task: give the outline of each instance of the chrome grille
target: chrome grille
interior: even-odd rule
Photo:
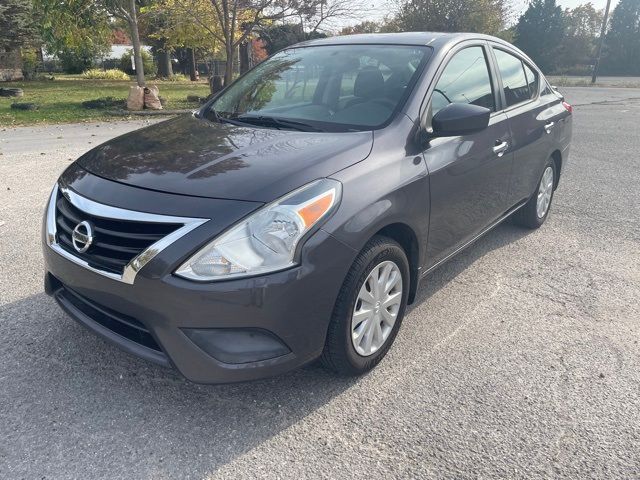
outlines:
[[[47,205],[45,241],[50,248],[70,261],[96,273],[132,285],[138,272],[157,255],[174,242],[194,229],[207,222],[207,219],[161,215],[125,209],[99,203],[82,196],[65,187],[55,185]],[[84,238],[84,246],[76,250],[72,236],[74,230],[83,227],[91,226],[91,239]],[[79,234],[75,240],[83,238]]]
[[[82,211],[75,207],[60,193],[56,202],[56,215],[57,241],[63,249],[87,262],[91,266],[101,270],[118,274],[122,274],[125,266],[133,259],[150,246],[182,226],[178,224],[144,223],[101,218]],[[71,237],[74,227],[83,221],[89,221],[94,226],[95,234],[95,240],[86,252],[80,254],[73,246]]]

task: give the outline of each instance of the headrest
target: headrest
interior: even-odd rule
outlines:
[[[384,79],[380,69],[375,68],[360,71],[357,76],[354,85],[354,96],[368,99],[373,98],[382,97],[384,94]]]

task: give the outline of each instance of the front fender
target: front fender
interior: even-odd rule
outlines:
[[[397,141],[406,137],[413,124],[405,116],[405,121],[381,132],[376,132],[373,150],[367,159],[337,173],[331,176],[343,184],[343,193],[341,205],[335,215],[324,225],[323,229],[358,252],[380,230],[392,224],[404,224],[414,232],[418,246],[418,257],[417,268],[421,269],[425,261],[425,251],[429,222],[430,202],[428,172],[422,156],[413,154],[404,141]]]

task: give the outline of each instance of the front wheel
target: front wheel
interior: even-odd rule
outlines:
[[[556,171],[555,164],[552,159],[549,159],[544,169],[536,190],[532,196],[525,205],[516,212],[513,217],[516,223],[522,226],[533,229],[539,228],[547,218],[553,198],[556,175]]]
[[[325,346],[321,359],[325,366],[339,373],[347,375],[358,375],[370,370],[380,362],[391,346],[400,327],[407,303],[409,288],[409,266],[405,252],[398,243],[387,237],[375,236],[359,254],[348,273],[336,302],[328,330]]]

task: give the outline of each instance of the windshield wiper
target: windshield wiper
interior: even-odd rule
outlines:
[[[276,129],[287,128],[307,132],[312,131],[317,132],[323,131],[307,123],[282,118],[267,116],[239,116],[232,119],[245,123],[249,123],[255,125],[276,128]]]
[[[222,121],[221,117],[218,112],[214,109],[211,107],[204,111],[204,115],[199,115],[199,118],[204,118],[210,121],[222,123]]]
[[[221,123],[227,123],[237,125],[241,123],[236,121],[231,118],[227,117],[223,115],[219,112],[212,108],[209,108],[206,112],[204,116],[207,120],[214,122]]]

